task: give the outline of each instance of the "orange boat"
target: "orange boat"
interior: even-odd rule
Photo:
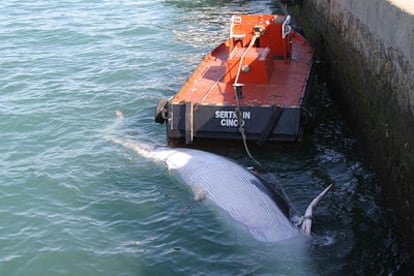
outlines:
[[[309,89],[308,83],[312,70],[312,50],[308,42],[290,26],[290,15],[260,15],[234,15],[231,20],[230,38],[215,49],[206,57],[178,93],[170,99],[160,99],[155,115],[155,121],[162,124],[167,122],[167,136],[169,141],[183,141],[187,144],[191,144],[198,139],[231,139],[253,141],[260,145],[269,142],[295,142],[301,140],[306,125],[311,115],[305,107]]]

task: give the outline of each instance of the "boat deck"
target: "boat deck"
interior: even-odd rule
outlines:
[[[303,76],[309,73],[312,61],[312,50],[301,35],[296,34],[292,36],[292,56],[286,60],[282,58],[272,58],[273,67],[269,78],[269,82],[264,84],[244,83],[243,92],[243,96],[239,101],[239,105],[254,106],[271,106],[275,105],[285,107],[301,105],[307,80]],[[224,78],[226,71],[226,62],[229,56],[228,49],[228,42],[221,45],[207,56],[186,84],[172,100],[173,104],[191,101],[195,104],[223,106],[221,105],[236,105],[234,89],[231,83],[225,82]]]

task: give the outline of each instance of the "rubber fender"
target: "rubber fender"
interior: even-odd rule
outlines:
[[[158,103],[156,109],[154,117],[155,122],[160,124],[164,124],[166,121],[168,117],[168,110],[167,106],[168,102],[168,99],[164,98],[162,98]]]
[[[317,124],[315,116],[316,112],[315,108],[310,108],[310,110],[306,109],[303,109],[300,116],[301,126],[305,128],[305,129],[309,131],[313,131],[316,127],[316,123]]]

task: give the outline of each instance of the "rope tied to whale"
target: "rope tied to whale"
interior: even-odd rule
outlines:
[[[311,215],[303,215],[305,216],[297,217],[295,219],[295,226],[300,227],[306,219],[307,220],[313,220],[313,216]]]

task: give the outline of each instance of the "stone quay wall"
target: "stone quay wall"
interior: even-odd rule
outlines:
[[[333,94],[342,105],[351,124],[360,136],[365,154],[369,157],[376,170],[388,205],[394,212],[396,225],[410,251],[414,253],[414,2],[401,0],[306,0],[298,12],[298,20],[304,29],[307,37],[312,43],[316,53],[316,58],[322,59],[325,66],[326,78]]]

